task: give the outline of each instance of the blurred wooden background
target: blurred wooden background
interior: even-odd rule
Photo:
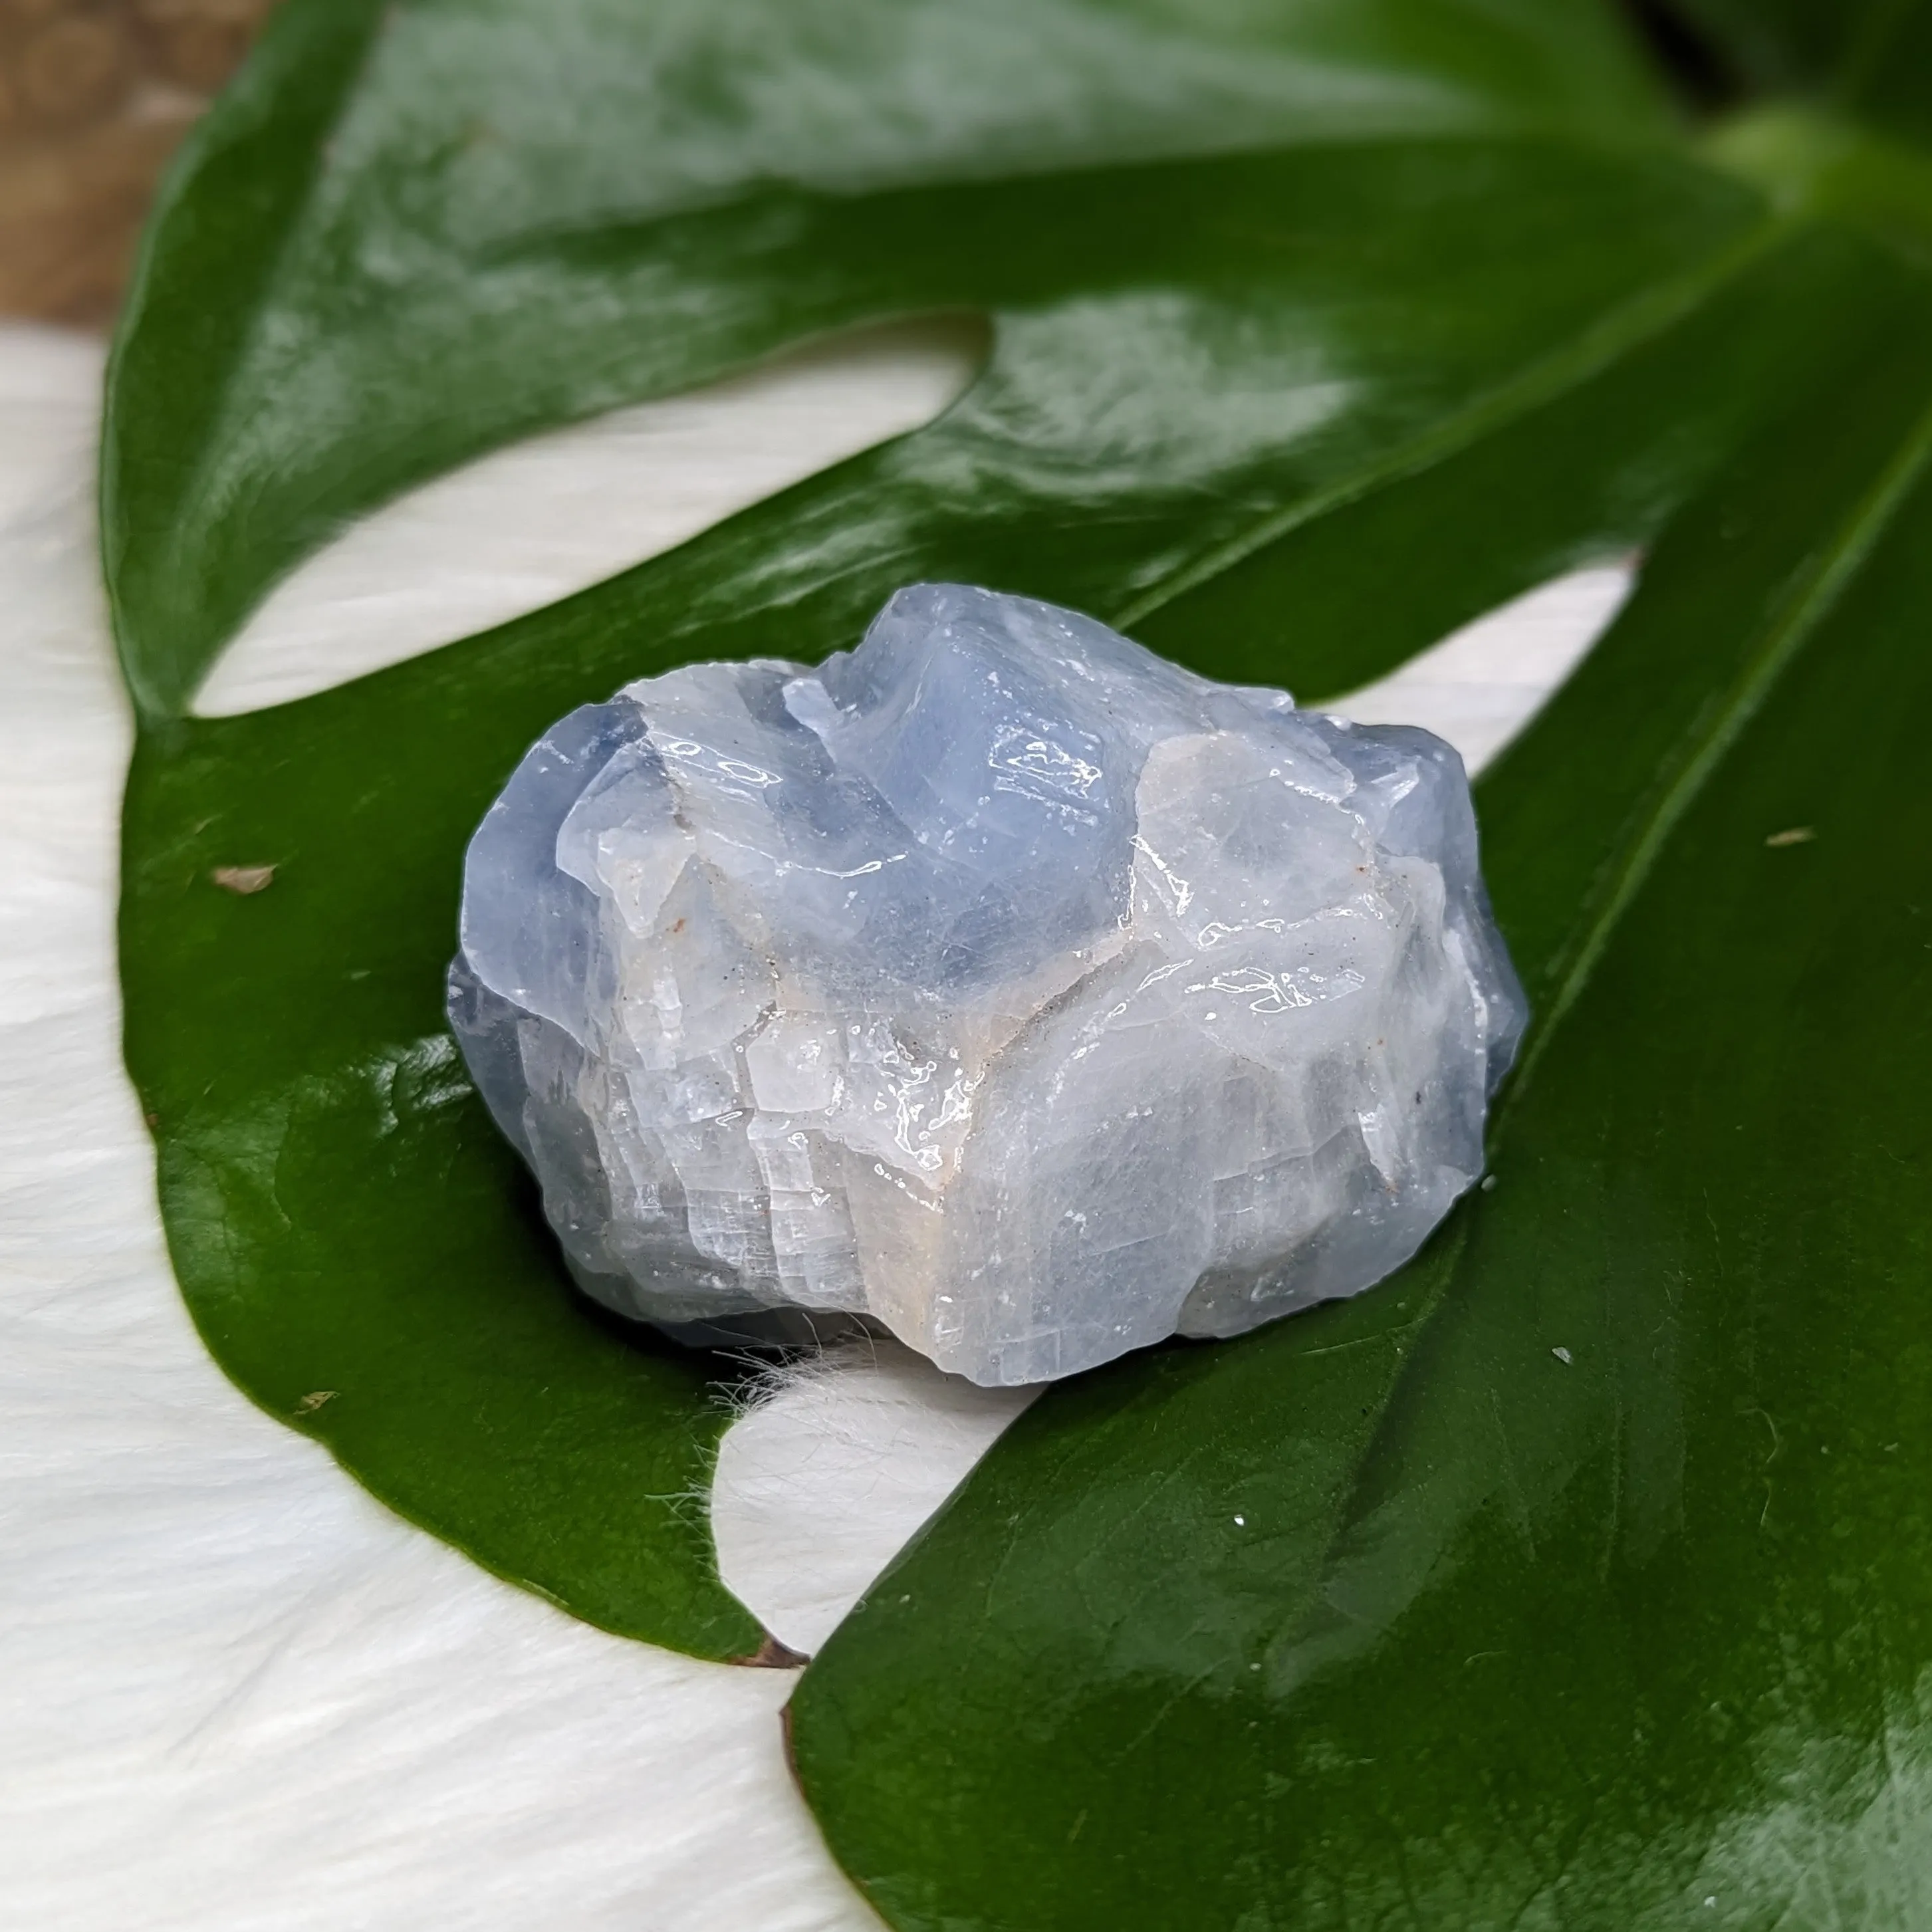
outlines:
[[[0,0],[0,314],[104,328],[117,307],[142,218],[160,170],[186,130],[238,63],[273,0]]]

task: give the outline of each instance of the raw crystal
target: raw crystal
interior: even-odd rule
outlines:
[[[1285,693],[1206,682],[1073,611],[964,586],[920,585],[894,596],[858,646],[813,669],[774,661],[692,664],[564,718],[523,760],[470,847],[449,1010],[479,1090],[533,1168],[573,1271],[590,1294],[624,1313],[717,1334],[778,1310],[869,1316],[947,1369],[991,1384],[1064,1376],[1170,1334],[1226,1335],[1373,1282],[1403,1262],[1480,1169],[1486,1100],[1512,1056],[1526,1010],[1483,892],[1470,795],[1456,753],[1430,734],[1298,712]]]

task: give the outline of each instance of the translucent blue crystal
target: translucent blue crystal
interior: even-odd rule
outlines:
[[[1064,1376],[1172,1334],[1226,1335],[1375,1282],[1403,1262],[1480,1169],[1486,1100],[1514,1054],[1526,1009],[1481,887],[1473,810],[1457,754],[1430,734],[1300,712],[1284,693],[1206,682],[1072,610],[962,586],[918,585],[893,597],[857,648],[814,669],[772,661],[687,666],[562,719],[524,760],[470,847],[449,1012],[478,1090],[533,1168],[573,1271],[600,1301],[661,1324],[728,1325],[776,1310],[837,1311],[876,1321],[948,1369],[991,1384]]]

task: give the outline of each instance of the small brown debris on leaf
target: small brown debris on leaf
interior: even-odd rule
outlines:
[[[260,892],[272,882],[277,868],[274,865],[238,866],[220,866],[214,868],[211,875],[214,885],[242,896]]]
[[[302,1398],[296,1406],[296,1413],[299,1414],[311,1414],[334,1398],[338,1392],[332,1390],[322,1390],[311,1392]]]
[[[1771,835],[1764,842],[1767,848],[1777,848],[1799,844],[1813,841],[1816,836],[1814,828],[1808,826],[1792,827]]]

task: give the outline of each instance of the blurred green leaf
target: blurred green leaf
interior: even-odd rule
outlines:
[[[1881,128],[1910,137],[1932,138],[1932,9],[1922,0],[1668,0],[1658,10],[1680,15],[1685,25],[1704,37],[1736,76],[1759,90],[1792,97],[1810,106],[1848,112]]]

